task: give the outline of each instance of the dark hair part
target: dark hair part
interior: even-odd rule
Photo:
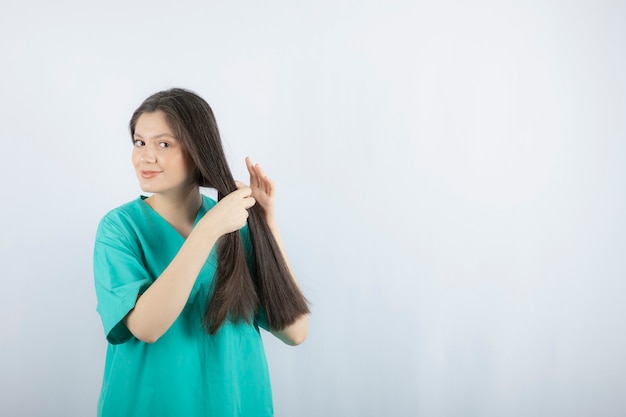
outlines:
[[[264,210],[259,204],[249,208],[248,224],[256,262],[255,271],[251,274],[246,262],[244,246],[238,231],[222,236],[218,242],[218,266],[212,289],[209,293],[202,323],[209,334],[214,334],[227,319],[235,323],[243,321],[251,322],[261,307],[265,312],[269,328],[279,330],[293,323],[301,315],[309,313],[308,303],[294,281],[284,258],[266,221]],[[195,166],[198,186],[217,189],[219,200],[238,188],[228,166],[214,114],[206,101],[191,91],[176,88],[156,93],[145,100],[134,113],[130,121],[130,133],[134,136],[137,120],[144,113],[163,111],[169,125],[185,151],[187,160]]]

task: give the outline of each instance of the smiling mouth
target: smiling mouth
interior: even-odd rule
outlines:
[[[156,176],[162,172],[159,171],[141,171],[140,174],[142,178],[152,178]]]

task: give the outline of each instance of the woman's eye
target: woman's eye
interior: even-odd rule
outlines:
[[[134,142],[133,142],[135,147],[138,147],[143,146],[146,144],[143,141],[139,140],[134,140]]]
[[[167,148],[171,146],[169,143],[165,142],[160,142],[159,145],[161,148]]]

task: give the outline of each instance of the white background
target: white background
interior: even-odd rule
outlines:
[[[0,416],[94,416],[104,365],[105,339],[95,308],[91,258],[96,224],[106,212],[140,194],[130,163],[131,144],[127,124],[132,112],[150,93],[175,86],[192,89],[208,100],[215,112],[235,175],[245,180],[244,155],[260,162],[278,185],[280,220],[291,260],[304,289],[313,304],[309,339],[296,349],[266,336],[277,416],[625,416],[626,412],[626,220],[626,4],[622,1],[358,1],[100,2],[36,0],[32,2],[3,1],[0,12],[0,271]]]

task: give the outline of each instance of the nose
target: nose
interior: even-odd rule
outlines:
[[[150,146],[143,146],[141,149],[139,159],[141,163],[152,163],[156,162],[156,156],[153,149],[152,150]]]

